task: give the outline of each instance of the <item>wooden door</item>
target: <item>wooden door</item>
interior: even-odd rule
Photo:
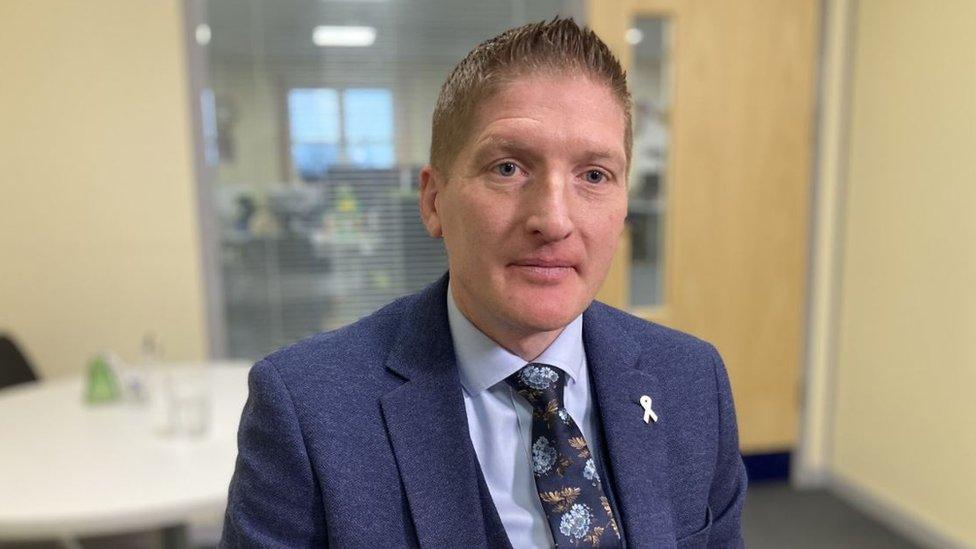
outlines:
[[[657,307],[632,307],[629,293],[630,243],[626,236],[599,298],[644,317],[692,333],[716,345],[726,361],[736,399],[742,448],[747,454],[789,450],[796,443],[805,321],[816,73],[818,58],[819,3],[812,0],[589,0],[587,7],[588,22],[629,66],[633,56],[626,32],[641,18],[665,18],[669,30],[670,100],[662,254],[663,266],[662,301]]]

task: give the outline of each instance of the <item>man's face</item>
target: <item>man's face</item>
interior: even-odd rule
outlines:
[[[459,308],[480,328],[493,336],[525,336],[562,329],[589,305],[606,276],[625,221],[627,204],[624,112],[608,88],[576,73],[563,76],[528,76],[514,80],[479,106],[467,142],[452,166],[448,178],[428,166],[422,173],[421,209],[429,234],[445,238],[451,281]]]

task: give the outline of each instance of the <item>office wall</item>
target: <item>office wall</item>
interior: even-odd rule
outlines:
[[[184,44],[182,2],[175,0],[101,0],[94,2],[63,0],[6,0],[0,6],[0,230],[0,330],[11,330],[20,339],[44,376],[59,376],[80,371],[92,353],[112,348],[127,359],[137,358],[141,336],[149,330],[157,334],[169,359],[202,359],[206,346],[203,298]]]
[[[972,397],[976,381],[976,228],[976,52],[976,4],[968,0],[924,1],[862,0],[854,4],[856,21],[840,300],[830,460],[833,477],[888,511],[889,521],[904,518],[951,545],[976,546],[976,398]]]

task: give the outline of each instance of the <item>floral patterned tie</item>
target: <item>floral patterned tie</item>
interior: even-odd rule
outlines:
[[[600,478],[585,439],[576,423],[566,410],[563,401],[566,374],[560,369],[540,363],[530,363],[506,379],[507,383],[533,407],[532,437],[532,467],[538,493],[557,547],[586,547],[619,548],[621,544],[620,535],[609,501],[604,492]]]

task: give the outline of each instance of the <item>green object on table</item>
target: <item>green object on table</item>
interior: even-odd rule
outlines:
[[[121,395],[118,381],[115,374],[112,370],[103,356],[98,356],[91,361],[89,365],[85,399],[88,404],[95,404],[111,402],[118,400]]]

